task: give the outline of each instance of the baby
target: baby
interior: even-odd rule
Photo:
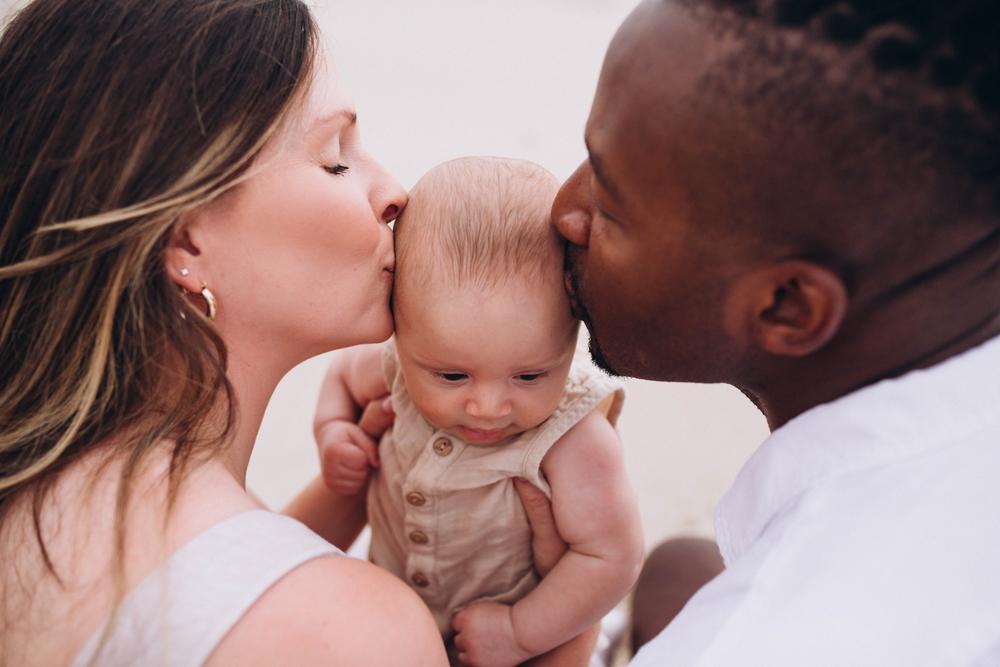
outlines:
[[[634,582],[644,553],[637,507],[624,470],[621,444],[613,427],[623,399],[622,389],[584,363],[573,364],[579,323],[573,319],[563,286],[563,249],[549,223],[549,210],[559,182],[545,170],[528,162],[489,158],[466,158],[442,164],[420,179],[394,232],[397,258],[394,293],[395,339],[385,344],[342,351],[329,366],[314,424],[332,488],[341,493],[360,493],[375,470],[366,492],[372,533],[370,559],[409,583],[430,607],[454,660],[471,665],[514,665],[554,648],[597,622],[624,597]],[[533,567],[530,528],[512,479],[525,478],[550,497],[559,533],[570,548],[541,582]],[[390,392],[396,413],[395,426],[383,436],[377,454],[372,441],[354,424],[361,403]]]

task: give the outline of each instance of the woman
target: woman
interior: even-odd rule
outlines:
[[[302,359],[333,348],[386,338],[392,330],[387,304],[394,266],[389,223],[405,204],[405,191],[360,147],[352,105],[324,58],[310,13],[299,0],[36,0],[15,17],[0,41],[0,462],[0,663],[8,665],[127,664],[446,664],[431,617],[408,588],[369,564],[335,556],[335,549],[297,523],[263,511],[243,487],[246,467],[266,403],[281,376]],[[315,484],[290,510],[350,531],[353,524],[323,515],[325,490]]]
[[[0,664],[9,665],[444,665],[446,656],[430,614],[409,588],[370,564],[341,557],[332,544],[349,544],[364,522],[364,507],[333,503],[321,482],[313,483],[285,512],[311,526],[265,511],[245,489],[246,468],[266,403],[281,376],[303,359],[334,348],[385,339],[392,331],[388,305],[394,259],[389,225],[405,204],[404,190],[361,148],[354,109],[320,46],[310,12],[300,0],[35,0],[12,20],[0,41],[0,504]],[[522,489],[530,517],[538,517],[536,561],[543,572],[562,550],[543,495]],[[542,659],[547,664],[586,664],[593,632]]]

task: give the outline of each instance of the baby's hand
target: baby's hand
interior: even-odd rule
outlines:
[[[454,642],[459,652],[459,659],[463,664],[472,667],[513,667],[534,656],[521,647],[515,636],[511,606],[492,602],[479,602],[470,605],[455,615],[451,624],[456,631]]]
[[[373,468],[379,467],[376,442],[355,423],[343,420],[332,420],[321,429],[318,439],[318,444],[322,476],[327,487],[333,491],[342,495],[355,495],[363,489]]]

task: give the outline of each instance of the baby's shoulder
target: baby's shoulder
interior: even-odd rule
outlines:
[[[622,458],[622,447],[620,439],[615,429],[601,410],[595,408],[578,421],[556,440],[542,461],[542,469],[548,477],[555,468],[571,467],[577,470],[581,467],[592,468],[600,468],[611,459],[617,462]]]

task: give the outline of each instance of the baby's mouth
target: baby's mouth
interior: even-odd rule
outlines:
[[[494,440],[502,436],[506,429],[502,428],[494,429],[479,429],[463,426],[462,429],[468,440],[479,441],[487,441]]]

